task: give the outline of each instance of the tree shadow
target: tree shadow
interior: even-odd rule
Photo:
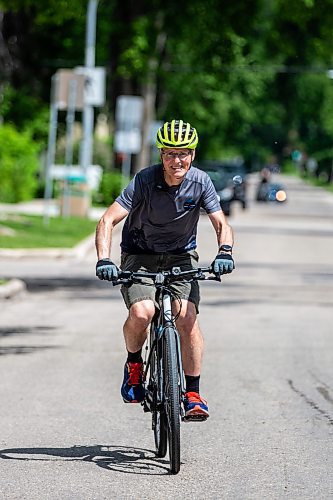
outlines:
[[[57,327],[51,326],[2,326],[4,327],[0,327],[0,337],[7,337],[15,335],[15,336],[22,335],[26,335],[38,333],[45,335],[52,331]]]
[[[0,450],[0,459],[11,460],[34,461],[72,461],[91,462],[104,469],[116,472],[144,475],[164,475],[169,474],[169,462],[165,459],[157,458],[154,452],[150,450],[130,447],[111,445],[77,446],[75,445],[69,448],[12,448]]]
[[[1,346],[0,349],[0,356],[9,355],[15,355],[28,354],[43,350],[56,349],[59,347],[57,346],[46,346],[40,345],[36,346],[36,345],[32,346],[20,345],[16,345],[14,346]]]

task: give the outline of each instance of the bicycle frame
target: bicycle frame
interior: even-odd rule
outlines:
[[[212,273],[211,267],[194,269],[182,272],[179,268],[175,267],[170,271],[162,271],[158,273],[144,272],[138,272],[124,271],[120,280],[113,282],[113,285],[129,283],[133,282],[133,279],[139,279],[143,277],[150,277],[154,279],[154,283],[156,287],[156,297],[159,307],[159,312],[152,321],[156,331],[162,329],[162,333],[155,331],[153,343],[150,346],[148,357],[143,377],[146,381],[150,365],[151,356],[157,342],[161,335],[164,334],[167,327],[172,327],[176,333],[176,338],[178,365],[180,376],[181,393],[183,398],[185,391],[185,376],[182,368],[181,347],[179,334],[175,324],[174,316],[172,310],[172,297],[167,285],[164,284],[166,276],[174,275],[176,281],[178,276],[190,275],[197,274],[195,280],[210,280],[221,281],[220,276],[205,278],[203,273]],[[150,411],[148,407],[146,411]]]
[[[175,334],[177,349],[177,356],[178,370],[180,377],[180,392],[183,398],[185,391],[185,378],[182,366],[181,349],[179,333],[175,325],[174,316],[172,310],[172,306],[171,295],[167,288],[163,286],[157,290],[157,301],[159,305],[158,311],[153,321],[152,328],[154,329],[153,342],[151,343],[144,373],[144,380],[147,381],[147,376],[150,366],[150,362],[152,354],[162,336],[172,333]],[[160,405],[163,401],[163,394],[159,395]],[[149,404],[147,409],[149,412]]]

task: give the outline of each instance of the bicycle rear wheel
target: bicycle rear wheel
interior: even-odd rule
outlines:
[[[150,379],[149,386],[151,390],[152,403],[151,407],[152,417],[152,428],[154,432],[154,436],[156,449],[155,453],[157,457],[165,457],[167,450],[167,418],[164,406],[162,402],[163,398],[163,376],[162,365],[163,361],[162,357],[163,353],[162,344],[162,339],[159,339],[152,351],[150,366]],[[152,326],[151,337],[151,346],[155,337],[154,326]]]
[[[169,445],[170,470],[172,474],[177,474],[180,469],[180,398],[180,377],[178,363],[177,343],[176,338],[177,333],[173,327],[167,327],[163,336],[164,340],[164,371],[165,384],[164,388],[165,396],[165,406],[167,418],[168,437]]]

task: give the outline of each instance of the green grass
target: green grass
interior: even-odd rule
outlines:
[[[321,187],[330,192],[333,192],[333,183],[329,183],[322,180],[314,176],[307,173],[305,175],[301,175],[299,171],[295,165],[291,162],[286,162],[283,167],[282,172],[283,173],[289,175],[295,176],[300,178],[309,184],[315,186]]]
[[[11,228],[15,231],[15,234],[10,236],[0,234],[0,248],[8,248],[12,249],[19,248],[71,248],[95,231],[97,222],[88,219],[76,217],[63,218],[59,217],[50,217],[48,224],[44,224],[43,216],[11,215],[7,215],[6,218],[0,218],[0,226]]]
[[[312,185],[321,187],[330,192],[333,192],[333,185],[332,183],[328,184],[328,183],[314,177],[310,177],[310,176],[308,177],[302,177],[304,180]]]

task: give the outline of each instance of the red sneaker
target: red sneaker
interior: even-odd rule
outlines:
[[[124,377],[121,389],[121,394],[125,403],[138,403],[144,400],[145,394],[143,383],[143,363],[133,363],[129,362],[125,363],[124,372]]]
[[[187,392],[185,395],[184,407],[185,409],[185,414],[184,421],[201,421],[205,420],[209,417],[209,413],[207,403],[207,401],[202,398],[199,393],[193,392]]]

